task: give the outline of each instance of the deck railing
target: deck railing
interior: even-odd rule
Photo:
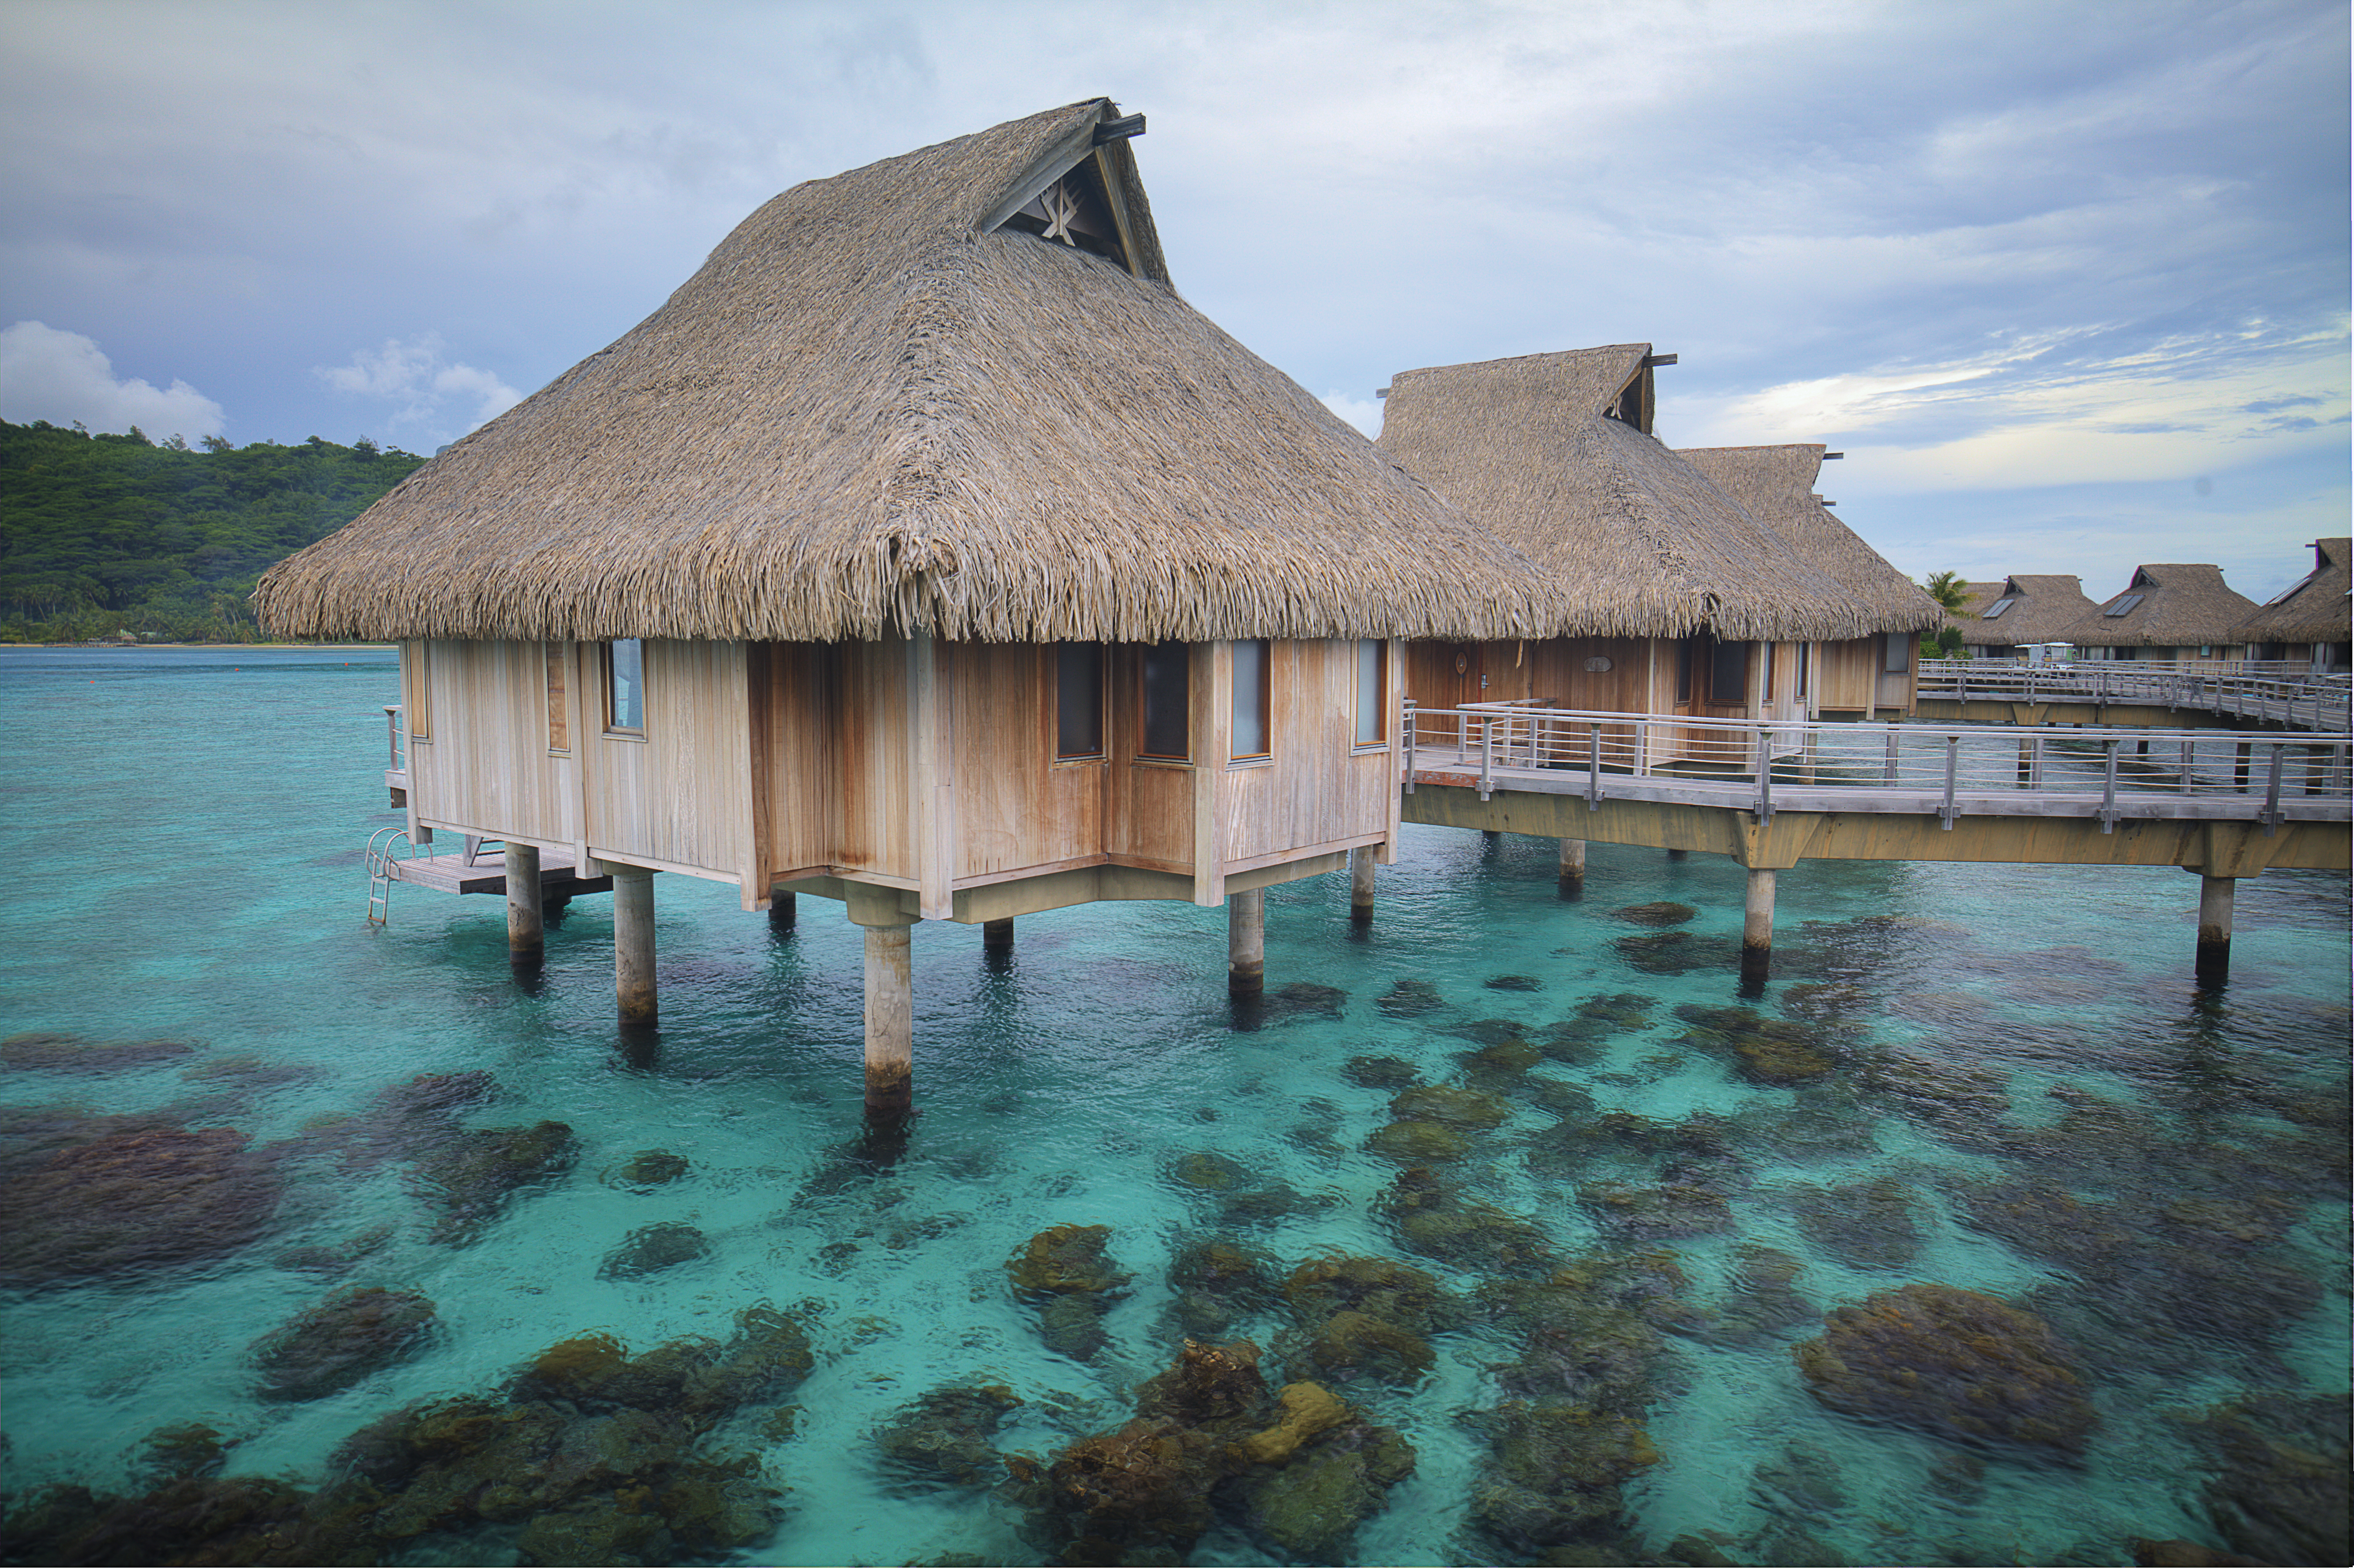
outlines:
[[[1404,787],[1435,773],[1476,785],[1483,800],[1500,787],[1584,794],[1592,805],[1610,798],[1681,798],[1699,792],[1771,818],[1777,790],[1814,810],[1936,812],[1948,829],[1960,814],[2097,814],[2106,829],[2121,817],[2196,815],[2253,818],[2273,825],[2287,818],[2346,820],[2354,805],[2354,737],[2343,733],[2278,736],[2224,732],[1738,720],[1564,710],[1496,704],[1457,709],[1424,709],[1409,703],[1405,711]],[[2217,809],[2183,809],[2178,803],[2200,800]]]
[[[2349,683],[2347,674],[2261,673],[2218,670],[2206,662],[2102,661],[2059,664],[1967,660],[1924,660],[1920,663],[1918,691],[1922,697],[2023,702],[2077,700],[2186,708],[2316,730],[2340,731],[2354,727],[2354,705],[2349,705]]]
[[[407,769],[405,751],[405,728],[401,722],[402,707],[398,705],[387,705],[383,707],[387,725],[388,767],[389,771],[405,773]]]

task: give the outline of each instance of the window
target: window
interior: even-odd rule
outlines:
[[[1181,761],[1190,759],[1189,706],[1190,692],[1190,645],[1182,642],[1167,642],[1144,646],[1140,653],[1141,733],[1140,758]]]
[[[548,750],[559,753],[569,753],[567,696],[567,664],[565,643],[550,642],[544,645]]]
[[[1981,620],[1991,620],[1997,619],[2010,608],[2015,601],[2010,596],[1995,600],[1982,614]]]
[[[1764,644],[1764,680],[1762,691],[1763,701],[1770,706],[1775,699],[1775,687],[1776,673],[1778,644],[1769,641]]]
[[[1093,642],[1066,642],[1057,644],[1057,760],[1104,757],[1103,645]]]
[[[1812,650],[1812,643],[1800,643],[1797,650],[1797,697],[1802,701],[1809,695],[1809,675]]]
[[[2137,607],[2146,596],[2139,593],[2130,593],[2121,597],[2102,611],[2105,618],[2115,618],[2125,616]]]
[[[1909,668],[1911,635],[1899,632],[1885,633],[1885,651],[1883,666],[1886,673],[1902,673]]]
[[[633,639],[614,641],[604,645],[607,731],[612,733],[642,736],[645,730],[642,641]]]
[[[1362,747],[1383,746],[1386,740],[1386,645],[1382,640],[1360,640],[1355,643],[1356,663],[1355,686],[1356,708],[1354,744]]]
[[[1714,644],[1711,662],[1709,703],[1720,705],[1746,705],[1750,645],[1742,641],[1721,641]]]
[[[1233,707],[1230,756],[1235,761],[1271,756],[1268,718],[1268,642],[1265,640],[1238,640],[1232,644],[1232,691]]]

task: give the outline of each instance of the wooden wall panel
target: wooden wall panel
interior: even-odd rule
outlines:
[[[1191,765],[1137,759],[1143,740],[1142,646],[1130,644],[1113,648],[1110,675],[1110,763],[1105,800],[1104,851],[1112,856],[1187,874],[1193,870],[1195,768]],[[1190,721],[1206,701],[1198,675],[1191,668],[1200,661],[1189,659],[1189,738],[1198,727]]]
[[[1875,675],[1880,654],[1880,641],[1877,637],[1819,644],[1819,712],[1845,714],[1867,713],[1872,705]]]
[[[959,821],[957,878],[984,877],[1104,854],[1108,762],[1102,760],[1056,762],[1055,651],[1051,645],[959,643],[949,648]],[[1119,704],[1115,683],[1110,705],[1115,718],[1106,740],[1116,747]]]
[[[409,681],[404,651],[405,702],[425,701],[432,736],[410,741],[412,789],[419,815],[470,833],[548,844],[569,844],[578,832],[568,761],[549,756],[545,644],[537,642],[434,640],[422,647],[421,671]]]
[[[603,728],[602,672],[593,644],[584,662],[593,688],[587,731],[578,741],[584,762],[588,843],[621,855],[638,855],[735,880],[748,874],[753,863],[750,737],[745,644],[648,640],[644,642],[644,739],[610,735]]]
[[[1386,832],[1394,783],[1388,749],[1354,754],[1354,645],[1348,641],[1277,641],[1270,646],[1272,761],[1225,768],[1218,806],[1218,848],[1223,863],[1257,861],[1288,851]]]
[[[760,836],[763,869],[770,874],[835,864],[841,770],[838,712],[839,657],[831,644],[781,643],[754,644],[751,661],[761,676],[751,684],[756,783],[766,804]]]
[[[905,638],[892,637],[882,641],[843,644],[838,649],[837,707],[838,761],[835,865],[912,882],[917,874],[917,848],[911,810],[908,727],[907,654]]]

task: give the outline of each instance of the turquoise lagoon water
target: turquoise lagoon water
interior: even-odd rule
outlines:
[[[170,1116],[284,1151],[291,1178],[250,1243],[175,1266],[24,1282],[4,1294],[6,1490],[65,1482],[126,1493],[153,1428],[202,1421],[235,1440],[228,1469],[318,1485],[344,1436],[412,1402],[495,1391],[551,1342],[607,1332],[639,1351],[765,1301],[806,1311],[817,1355],[790,1436],[746,1414],[716,1436],[785,1492],[780,1525],[737,1560],[802,1563],[1035,1560],[1021,1508],[991,1489],[916,1489],[881,1462],[871,1435],[896,1409],[942,1383],[1003,1383],[1023,1399],[996,1441],[1040,1457],[1127,1419],[1134,1389],[1176,1351],[1168,1267],[1186,1243],[1225,1234],[1289,1267],[1330,1250],[1406,1258],[1470,1301],[1479,1268],[1403,1251],[1379,1204],[1399,1167],[1365,1150],[1393,1096],[1352,1058],[1400,1057],[1431,1083],[1459,1083],[1483,1041],[1540,1039],[1594,996],[1640,996],[1639,1022],[1479,1084],[1510,1107],[1445,1174],[1575,1257],[1621,1244],[1672,1249],[1688,1309],[1656,1366],[1647,1426],[1660,1458],[1627,1483],[1620,1553],[1699,1537],[1738,1562],[2121,1562],[2128,1536],[2218,1541],[2208,1494],[2217,1464],[2190,1418],[2249,1393],[2346,1394],[2348,878],[2281,873],[2242,884],[2231,985],[2204,998],[2190,983],[2197,884],[2179,871],[1815,863],[1781,876],[1777,977],[1754,1004],[1734,996],[1742,873],[1726,861],[1594,845],[1585,900],[1557,897],[1551,842],[1410,828],[1370,932],[1352,932],[1343,877],[1278,887],[1267,898],[1269,984],[1330,987],[1239,1018],[1223,997],[1223,915],[1182,906],[1100,905],[1024,919],[1010,962],[985,961],[976,929],[927,922],[914,933],[918,1118],[904,1158],[878,1168],[843,1158],[860,1112],[859,933],[821,899],[784,935],[718,885],[658,878],[663,1029],[653,1043],[616,1038],[608,900],[584,898],[553,928],[536,984],[509,976],[500,902],[395,889],[388,928],[366,925],[361,846],[388,815],[376,782],[396,666],[379,652],[2,652],[0,1030],[194,1041],[197,1053],[107,1073],[10,1072],[0,1109]],[[1866,1425],[1818,1404],[1791,1354],[1831,1309],[1917,1280],[1981,1290],[2043,1311],[2084,1369],[2101,1423],[2077,1465],[1963,1451],[1905,1425]],[[1437,1335],[1427,1377],[1339,1390],[1416,1446],[1418,1465],[1347,1548],[1354,1562],[1492,1562],[1509,1552],[1468,1517],[1491,1461],[1473,1414],[1496,1404],[1513,1334],[1473,1311]],[[468,1125],[568,1124],[580,1150],[567,1172],[516,1195],[473,1238],[437,1237],[413,1171],[314,1157],[318,1139],[419,1074],[484,1072],[497,1084]],[[255,1344],[341,1284],[421,1291],[439,1326],[425,1351],[308,1402],[260,1399]],[[1661,1156],[1561,1141],[1608,1113],[1734,1129],[1706,1177],[1724,1223],[1692,1234],[1608,1231],[1580,1184],[1658,1181]],[[1003,1270],[1031,1235],[1054,1224],[1101,1224],[1132,1284],[1090,1361],[1050,1352]],[[1830,1024],[1833,1087],[1772,1087],[1689,1033],[1678,1005]],[[1859,1249],[1803,1221],[1819,1191],[1893,1181],[1911,1229]],[[1988,1220],[1997,1192],[2074,1197],[2111,1241],[2099,1269],[2051,1237]],[[1667,899],[1692,906],[1696,966],[1643,959],[1617,909]],[[663,1222],[695,1226],[706,1254],[637,1277],[601,1267],[633,1231]],[[1206,1152],[1293,1201],[1243,1212],[1177,1173]],[[402,1561],[514,1561],[513,1531],[419,1539]],[[1745,1319],[1738,1281],[1766,1246],[1797,1266],[1777,1311]],[[1198,1563],[1284,1561],[1239,1518],[1225,1517],[1193,1549]],[[656,1147],[690,1162],[676,1182],[617,1184],[618,1164]],[[2207,1257],[2213,1312],[2177,1287],[2187,1247]],[[1234,1329],[1280,1352],[1290,1325],[1271,1307]],[[2225,1207],[2213,1218],[2154,1219],[2185,1192]]]

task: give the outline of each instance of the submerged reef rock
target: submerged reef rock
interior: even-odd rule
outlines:
[[[707,1238],[696,1226],[678,1222],[664,1222],[634,1229],[603,1262],[599,1270],[599,1278],[638,1278],[705,1257],[711,1250]]]
[[[1555,1547],[1614,1534],[1622,1527],[1623,1485],[1661,1457],[1638,1422],[1567,1402],[1511,1400],[1469,1417],[1489,1438],[1491,1458],[1483,1478],[1474,1483],[1470,1514],[1473,1523],[1519,1555],[1535,1555]]]
[[[1349,1059],[1343,1065],[1342,1076],[1353,1085],[1369,1089],[1400,1089],[1415,1084],[1419,1078],[1419,1070],[1414,1064],[1394,1056],[1380,1055],[1358,1055]]]
[[[1800,1230],[1810,1242],[1841,1261],[1861,1268],[1897,1268],[1911,1263],[1919,1247],[1919,1231],[1914,1216],[1914,1200],[1910,1187],[1892,1177],[1846,1186],[1794,1189],[1789,1199]]]
[[[1010,1460],[1015,1492],[1032,1506],[1034,1534],[1061,1563],[1177,1563],[1220,1518],[1251,1531],[1286,1554],[1318,1561],[1344,1561],[1356,1527],[1385,1504],[1388,1489],[1412,1472],[1415,1453],[1396,1432],[1375,1425],[1319,1384],[1295,1382],[1272,1397],[1257,1369],[1258,1351],[1247,1341],[1213,1347],[1188,1340],[1174,1364],[1139,1389],[1134,1418],[1115,1431],[1082,1437],[1044,1465],[1017,1457]]]
[[[2098,1420],[2071,1354],[2041,1319],[1991,1296],[1937,1284],[1915,1283],[1829,1312],[1823,1337],[1795,1347],[1794,1354],[1817,1399],[1829,1408],[1862,1419],[1882,1421],[1957,1441],[2078,1454]]]
[[[1450,1162],[1463,1158],[1469,1153],[1470,1144],[1459,1130],[1441,1123],[1419,1120],[1397,1120],[1385,1125],[1368,1136],[1364,1145],[1366,1152],[1404,1164]]]
[[[484,1526],[521,1529],[512,1550],[539,1563],[656,1563],[731,1557],[774,1531],[780,1511],[754,1459],[702,1452],[697,1436],[738,1404],[773,1394],[809,1366],[805,1338],[780,1314],[758,1306],[738,1314],[738,1334],[726,1345],[680,1340],[632,1360],[612,1342],[586,1337],[549,1348],[501,1396],[470,1395],[412,1405],[364,1425],[335,1449],[326,1487],[313,1494],[279,1480],[213,1474],[221,1461],[218,1435],[200,1428],[169,1438],[175,1450],[149,1468],[167,1477],[156,1489],[133,1498],[101,1498],[81,1488],[56,1488],[23,1499],[4,1522],[12,1562],[306,1564],[481,1560]]]
[[[1737,957],[1738,940],[1729,937],[1700,937],[1684,930],[1670,930],[1617,938],[1610,945],[1625,963],[1642,974],[1679,975],[1704,966],[1730,965]]]
[[[1090,1360],[1107,1340],[1100,1319],[1123,1295],[1132,1276],[1119,1270],[1105,1250],[1111,1234],[1109,1226],[1064,1224],[1038,1233],[1004,1266],[1017,1298],[1037,1310],[1042,1338],[1051,1351],[1082,1361]]]
[[[1615,918],[1645,927],[1665,927],[1686,924],[1696,917],[1698,911],[1694,906],[1672,901],[1658,901],[1620,908],[1612,912]]]
[[[691,1171],[690,1162],[684,1157],[667,1150],[656,1149],[639,1151],[628,1160],[607,1169],[599,1179],[607,1185],[640,1191],[682,1180]]]
[[[1799,1259],[1777,1249],[1754,1245],[1738,1253],[1734,1277],[1716,1312],[1702,1326],[1698,1337],[1709,1344],[1739,1349],[1752,1348],[1802,1324],[1817,1320],[1817,1308],[1791,1287],[1791,1283],[1804,1269]]]
[[[1375,1206],[1402,1247],[1456,1267],[1485,1274],[1515,1274],[1547,1270],[1558,1265],[1551,1241],[1538,1227],[1490,1204],[1465,1197],[1460,1190],[1425,1167],[1413,1167],[1400,1172]]]
[[[1978,1150],[2001,1149],[1999,1121],[2011,1107],[2005,1072],[1929,1059],[1917,1054],[1890,1049],[1875,1054],[1861,1076],[1865,1092],[1958,1148]]]
[[[422,1295],[377,1287],[344,1289],[302,1312],[255,1346],[255,1361],[262,1374],[259,1395],[268,1401],[302,1402],[340,1392],[384,1367],[412,1357],[429,1340],[435,1325],[435,1306]]]
[[[78,1034],[57,1032],[26,1032],[0,1039],[0,1067],[16,1071],[44,1071],[74,1074],[102,1074],[179,1059],[196,1054],[197,1046],[186,1042],[168,1039],[91,1040]]]
[[[875,1433],[875,1443],[895,1472],[924,1487],[981,1488],[993,1483],[1002,1472],[1002,1459],[993,1445],[993,1436],[1009,1413],[1023,1403],[1003,1385],[973,1386],[951,1384],[932,1390],[893,1414]]]
[[[1506,1395],[1538,1400],[1566,1400],[1575,1404],[1638,1419],[1653,1400],[1655,1373],[1665,1350],[1662,1328],[1682,1328],[1689,1314],[1680,1297],[1686,1284],[1670,1252],[1593,1255],[1583,1258],[1539,1281],[1493,1280],[1479,1292],[1479,1308],[1485,1319],[1517,1340],[1517,1356],[1493,1369]]]
[[[1246,1168],[1223,1155],[1208,1151],[1196,1151],[1180,1157],[1171,1169],[1171,1177],[1179,1186],[1201,1192],[1225,1192],[1246,1185],[1251,1174]]]
[[[1345,1382],[1362,1378],[1406,1386],[1419,1380],[1436,1362],[1428,1339],[1453,1310],[1433,1276],[1420,1269],[1386,1258],[1330,1255],[1308,1260],[1293,1271],[1283,1289],[1302,1336],[1288,1341],[1288,1361],[1318,1379]]]
[[[0,1225],[11,1243],[0,1255],[0,1285],[37,1287],[77,1279],[119,1276],[210,1260],[236,1252],[266,1234],[278,1208],[282,1186],[275,1160],[247,1149],[247,1135],[223,1127],[190,1131],[170,1127],[144,1126],[65,1143],[42,1158],[12,1162],[8,1180],[0,1182]],[[68,1117],[49,1136],[62,1142],[80,1132]]]
[[[2260,1394],[2218,1404],[2202,1414],[2191,1429],[2211,1457],[2215,1470],[2203,1490],[2210,1515],[2225,1544],[2260,1563],[2332,1564],[2354,1560],[2349,1545],[2349,1414],[2346,1396]]]
[[[1542,981],[1535,977],[1518,974],[1504,974],[1492,977],[1482,983],[1485,989],[1506,991],[1534,992],[1543,989]]]
[[[1169,1314],[1182,1338],[1209,1340],[1228,1333],[1238,1322],[1269,1309],[1278,1297],[1269,1257],[1233,1241],[1213,1239],[1182,1245],[1172,1260],[1168,1280],[1175,1298]]]
[[[1624,1242],[1688,1237],[1720,1233],[1734,1228],[1734,1219],[1722,1196],[1701,1186],[1683,1184],[1640,1186],[1607,1182],[1581,1184],[1576,1190],[1577,1201],[1613,1238]]]
[[[1765,1017],[1749,1008],[1712,1008],[1687,1004],[1676,1008],[1675,1015],[1691,1026],[1677,1043],[1716,1054],[1753,1083],[1779,1087],[1805,1085],[1825,1077],[1840,1065],[1842,1053],[1823,1025]]]
[[[1389,1110],[1400,1122],[1434,1122],[1462,1128],[1482,1129],[1499,1127],[1510,1115],[1510,1106],[1498,1097],[1469,1089],[1436,1085],[1424,1085],[1406,1088],[1393,1098]]]
[[[1426,980],[1403,979],[1396,981],[1390,991],[1375,1001],[1377,1008],[1387,1016],[1401,1018],[1420,1016],[1445,1005],[1435,984]]]
[[[1262,1027],[1303,1017],[1341,1018],[1349,994],[1339,988],[1308,981],[1292,981],[1265,993],[1259,1001],[1258,1020]]]
[[[431,1234],[435,1241],[456,1245],[470,1245],[502,1214],[514,1197],[527,1189],[554,1181],[569,1170],[579,1148],[567,1124],[546,1119],[531,1127],[462,1130],[419,1160],[418,1174],[429,1202],[439,1211]]]

